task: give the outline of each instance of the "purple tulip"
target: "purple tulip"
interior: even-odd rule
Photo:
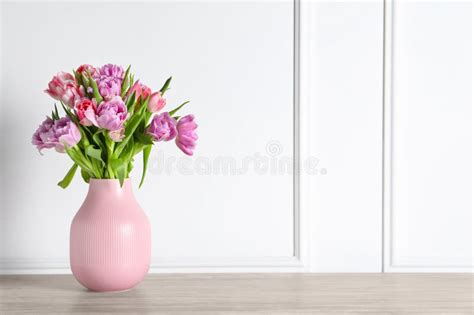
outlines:
[[[40,153],[44,149],[54,148],[57,144],[57,139],[54,132],[54,121],[50,117],[46,117],[46,118],[41,124],[35,132],[32,137],[32,144],[36,146]]]
[[[176,124],[176,120],[170,116],[168,112],[165,112],[155,116],[147,130],[147,134],[151,136],[155,141],[167,141],[171,140],[176,137],[177,133]]]
[[[95,73],[94,78],[97,84],[100,95],[107,101],[121,94],[121,89],[122,83],[124,76],[124,72],[122,67],[116,65],[108,64],[103,66]]]
[[[122,67],[117,65],[107,64],[99,68],[99,74],[100,76],[111,77],[116,78],[122,80],[124,77],[124,71]]]
[[[116,96],[120,96],[121,92],[121,90],[122,80],[117,78],[111,77],[104,77],[102,76],[97,79],[96,78],[99,93],[107,102]]]
[[[99,106],[97,110],[96,122],[98,127],[106,129],[110,131],[116,131],[122,129],[124,122],[127,118],[127,109],[123,101],[119,95],[108,101],[102,102]]]
[[[178,134],[175,141],[177,145],[185,154],[189,155],[193,155],[193,151],[195,148],[198,137],[195,131],[198,125],[194,121],[194,115],[188,115],[183,117],[179,120],[177,124],[177,128]]]
[[[54,126],[54,133],[57,140],[55,150],[62,153],[65,152],[65,146],[72,147],[76,145],[81,139],[81,134],[79,128],[73,123],[69,117],[64,117],[55,121]]]

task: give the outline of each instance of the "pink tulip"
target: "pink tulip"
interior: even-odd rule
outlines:
[[[61,101],[73,109],[75,102],[84,96],[84,92],[83,87],[78,85],[74,78],[70,73],[60,72],[52,78],[48,85],[48,89],[44,91],[55,99]]]
[[[119,95],[110,100],[106,102],[102,102],[97,109],[97,114],[96,119],[98,127],[106,129],[110,131],[116,131],[122,129],[125,120],[127,119],[128,115],[127,109],[123,101]]]
[[[88,64],[83,64],[77,68],[76,73],[80,74],[84,73],[84,74],[88,73],[92,76],[94,77],[97,76],[98,72],[98,70],[94,67]]]
[[[133,86],[132,86],[128,92],[127,97],[131,95],[134,91],[135,93],[135,101],[139,99],[139,97],[141,97],[143,101],[144,100],[148,98],[148,97],[151,93],[152,92],[150,88],[143,84],[139,83],[139,81],[136,81]]]
[[[148,110],[151,112],[157,112],[161,110],[166,104],[166,99],[163,98],[161,94],[161,92],[156,92],[152,94],[151,95],[148,105]]]
[[[97,107],[95,101],[96,100],[92,100],[85,98],[84,98],[78,102],[75,106],[76,115],[78,116],[80,123],[81,124],[85,126],[97,125],[96,119]]]
[[[194,115],[188,115],[183,117],[179,120],[177,125],[178,135],[175,140],[177,145],[185,154],[189,155],[193,155],[193,151],[195,148],[198,137],[195,131],[198,125],[194,121]]]

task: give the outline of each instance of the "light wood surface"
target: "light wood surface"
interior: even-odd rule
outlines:
[[[172,314],[184,314],[188,313],[211,314],[259,313],[272,314],[422,314],[473,314],[473,274],[467,274],[167,274],[148,276],[145,281],[133,290],[117,293],[96,293],[85,290],[70,275],[0,276],[0,314]]]

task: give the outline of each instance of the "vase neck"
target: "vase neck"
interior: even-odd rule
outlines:
[[[120,187],[120,183],[118,179],[90,179],[89,184],[89,188],[88,195],[91,196],[93,195],[112,196],[116,198],[130,197],[133,196],[132,184],[130,179],[125,179],[122,187]]]

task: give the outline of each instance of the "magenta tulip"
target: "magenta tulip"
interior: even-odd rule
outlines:
[[[98,127],[106,129],[110,131],[115,131],[121,129],[126,119],[128,114],[127,109],[123,101],[120,96],[117,96],[110,100],[111,101],[102,102],[99,106],[97,110],[97,115],[96,119]]]
[[[97,84],[100,95],[107,101],[112,99],[116,96],[120,96],[122,83],[124,76],[124,72],[122,67],[116,65],[108,64],[99,68],[98,72],[93,76]]]
[[[194,121],[194,115],[188,115],[183,117],[178,121],[177,128],[178,134],[175,141],[177,145],[185,154],[189,155],[193,155],[193,151],[196,146],[196,142],[198,138],[197,134],[195,131],[198,125]]]
[[[147,130],[147,134],[151,136],[154,141],[168,141],[173,139],[177,136],[176,120],[170,116],[168,112],[164,112],[164,113],[154,116],[153,120]]]
[[[99,75],[102,76],[114,78],[123,79],[125,74],[123,68],[120,66],[111,64],[107,64],[99,68]]]

